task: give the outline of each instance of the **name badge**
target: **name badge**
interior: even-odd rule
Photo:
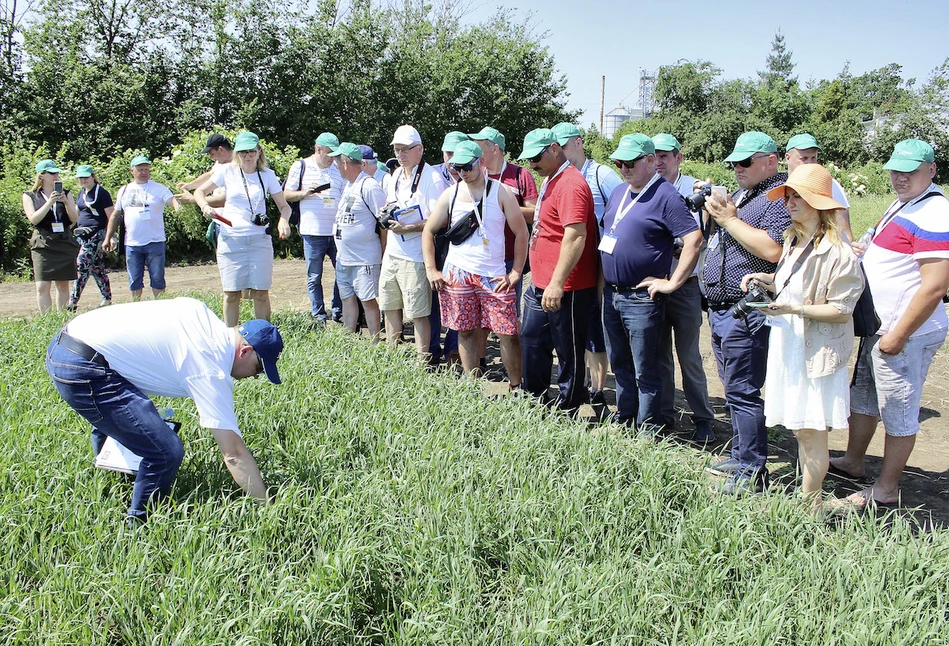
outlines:
[[[489,241],[487,238],[482,238],[482,243],[485,248],[487,248],[490,246]]]
[[[766,316],[765,324],[773,328],[792,329],[792,324],[791,317],[782,315],[776,316]]]
[[[321,199],[323,199],[323,203],[325,207],[331,207],[335,205],[336,204],[336,200],[334,197],[330,196],[325,196]]]
[[[151,219],[151,215],[149,207],[145,206],[145,207],[132,206],[126,208],[126,214],[131,216],[134,219],[145,221]]]
[[[65,230],[63,222],[52,222],[52,231],[55,233],[63,233]]]
[[[719,238],[719,233],[715,232],[709,240],[706,248],[710,250],[718,247],[720,241]]]
[[[617,237],[611,234],[605,234],[602,238],[598,247],[599,251],[612,255],[617,241]]]

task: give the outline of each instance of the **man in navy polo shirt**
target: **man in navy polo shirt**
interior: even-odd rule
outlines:
[[[791,225],[791,219],[783,201],[768,201],[767,191],[786,182],[787,174],[777,172],[778,160],[776,142],[765,133],[752,131],[739,136],[734,151],[724,160],[732,165],[740,189],[726,198],[714,191],[706,200],[706,208],[718,229],[710,236],[703,266],[700,271],[700,287],[708,302],[712,342],[733,428],[731,457],[713,465],[711,470],[731,475],[721,491],[727,495],[761,490],[767,485],[767,431],[764,420],[764,406],[761,394],[766,372],[769,332],[765,315],[754,309],[745,316],[734,317],[730,309],[746,295],[741,288],[742,277],[753,272],[773,273],[782,252],[783,233]]]
[[[673,426],[675,421],[674,393],[675,389],[675,366],[673,356],[673,336],[682,379],[682,390],[692,411],[692,420],[695,425],[694,441],[705,443],[714,440],[712,425],[714,415],[709,402],[706,375],[701,356],[699,344],[702,319],[701,293],[698,285],[697,270],[693,270],[685,283],[668,297],[662,333],[660,359],[663,379],[662,402],[662,418],[666,426]],[[679,141],[672,134],[660,133],[652,139],[656,149],[656,172],[673,185],[684,198],[693,195],[695,179],[680,172],[682,157]],[[697,213],[692,216],[699,224]]]
[[[617,187],[608,201],[603,223],[604,229],[599,248],[604,282],[603,303],[603,320],[609,357],[616,379],[617,421],[629,425],[635,421],[642,435],[650,436],[661,423],[661,372],[659,366],[659,342],[665,311],[666,295],[675,291],[686,281],[698,260],[703,235],[675,187],[657,174],[655,148],[651,139],[639,133],[624,136],[612,155],[626,183]],[[683,239],[683,247],[678,266],[670,276],[676,237]]]

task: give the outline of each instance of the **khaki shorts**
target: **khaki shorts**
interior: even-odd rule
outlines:
[[[403,317],[408,319],[427,318],[431,312],[432,298],[432,290],[425,271],[424,263],[406,260],[385,255],[383,259],[379,287],[379,304],[382,311],[403,310]]]

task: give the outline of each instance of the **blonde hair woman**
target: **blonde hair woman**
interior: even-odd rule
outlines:
[[[22,203],[25,214],[34,229],[30,240],[31,256],[34,272],[38,307],[41,313],[47,311],[52,305],[51,287],[56,286],[56,309],[63,309],[67,304],[69,296],[69,281],[77,279],[77,257],[80,246],[73,237],[71,229],[78,219],[77,205],[68,190],[63,190],[59,177],[60,170],[53,160],[45,159],[35,165],[36,176],[32,189],[23,194]]]
[[[280,239],[286,239],[290,234],[290,208],[285,198],[280,182],[272,170],[267,167],[265,154],[256,134],[242,130],[235,139],[234,158],[230,164],[214,167],[210,178],[194,192],[195,201],[205,216],[211,218],[217,212],[207,203],[207,195],[219,187],[224,187],[226,201],[220,215],[231,224],[222,223],[218,234],[217,257],[224,295],[224,322],[229,326],[237,326],[242,292],[249,289],[254,303],[255,318],[269,320],[271,315],[269,291],[272,283],[273,265],[273,251],[270,222],[267,216],[266,201],[268,193],[273,199],[281,214],[278,224]]]
[[[846,368],[854,343],[852,313],[863,288],[863,279],[856,256],[847,243],[842,240],[836,222],[836,211],[845,207],[832,199],[832,180],[828,171],[816,163],[796,167],[784,185],[773,188],[767,193],[770,200],[784,199],[793,224],[785,234],[783,253],[774,274],[751,274],[744,277],[742,286],[746,291],[753,281],[774,295],[773,302],[753,304],[770,317],[771,328],[766,381],[765,413],[767,426],[782,425],[793,431],[798,440],[803,495],[820,505],[822,484],[829,462],[827,430],[847,428],[849,413],[849,381]]]

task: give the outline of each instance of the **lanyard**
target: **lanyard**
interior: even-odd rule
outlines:
[[[248,203],[248,207],[252,216],[258,211],[254,208],[249,195],[249,189],[243,169],[239,167],[243,183],[245,193]],[[257,170],[257,175],[262,191],[262,201],[266,203],[266,193],[259,170]]]
[[[501,169],[497,175],[497,181],[504,183],[503,182],[503,175],[506,169],[507,164],[506,160],[503,160]],[[483,172],[486,179],[491,179],[490,177],[491,173],[489,173],[486,167],[483,167]]]
[[[566,168],[570,166],[570,161],[565,161],[559,169],[555,173],[555,174],[545,179],[540,189],[535,207],[535,220],[539,225],[540,221],[541,206],[547,189],[550,183],[560,175]]]
[[[58,223],[62,221],[62,217],[61,214],[56,207],[60,203],[56,202],[51,206],[51,212],[54,218],[54,222]],[[44,191],[40,188],[39,193],[44,200],[48,199]]]
[[[98,213],[92,205],[96,202],[98,198],[98,194],[100,186],[96,182],[95,189],[91,202],[88,196],[88,189],[84,189],[81,196],[85,205],[94,215],[98,215]]]
[[[622,201],[610,230],[609,235],[615,237],[615,231],[621,222],[639,200],[659,178],[659,174],[654,174],[647,184],[639,191],[634,199],[632,199],[628,205],[624,207]],[[631,195],[631,188],[624,196],[623,201],[629,200],[629,195]]]
[[[806,259],[814,248],[815,242],[812,236],[810,241],[792,266],[790,272],[781,287],[775,291],[774,301],[776,301],[778,297],[788,285],[792,277],[801,267]],[[795,238],[787,256],[786,256],[779,261],[779,265],[783,265],[783,262],[789,257],[791,252],[797,244],[797,239]]]
[[[892,209],[896,202],[891,206],[881,219],[875,226],[870,228],[867,232],[870,236],[868,241],[871,241],[882,231],[885,226],[889,224],[904,207],[914,203],[920,202],[937,195],[942,195],[939,191],[932,190],[919,197],[904,203],[899,204],[898,208]]]

